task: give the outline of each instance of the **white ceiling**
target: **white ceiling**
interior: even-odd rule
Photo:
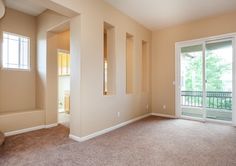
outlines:
[[[159,29],[194,20],[200,19],[200,18],[212,16],[231,11],[236,10],[236,0],[105,0],[113,6],[143,25],[152,30]]]
[[[36,16],[40,14],[46,10],[47,9],[43,7],[36,4],[31,0],[5,0],[5,3],[7,7],[23,12],[30,15]]]

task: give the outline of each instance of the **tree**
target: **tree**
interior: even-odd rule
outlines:
[[[207,96],[210,92],[208,91],[213,91],[222,92],[224,91],[225,83],[222,79],[226,73],[231,73],[232,71],[232,66],[230,63],[224,62],[224,59],[220,56],[218,56],[215,52],[211,51],[207,51],[206,54],[206,75],[207,85],[206,83]],[[186,53],[182,55],[185,57],[186,62],[185,63],[184,77],[185,89],[187,91],[200,91],[199,93],[202,94],[201,92],[203,90],[202,79],[202,72],[203,74],[202,67],[203,64],[202,59],[202,53],[197,52],[195,53],[190,54]],[[231,100],[225,100],[227,99],[219,100],[222,102],[218,102],[218,97],[220,96],[216,96],[217,102],[213,99],[209,97],[206,98],[207,102],[206,100],[207,107],[212,108],[231,109],[232,105]],[[192,105],[196,105],[196,103],[199,103],[199,97],[190,98],[188,97],[184,99]],[[202,96],[201,94],[200,100],[202,103]]]
[[[207,52],[206,57],[206,71],[207,89],[211,91],[223,91],[224,89],[224,83],[222,80],[223,75],[228,72],[231,72],[232,65],[230,64],[224,63],[220,63],[225,60],[219,56],[218,56],[213,52],[209,51],[211,52]],[[202,56],[190,56],[185,54],[187,61],[186,65],[185,66],[185,76],[184,74],[185,81],[185,90],[190,91],[202,91],[202,72],[203,74],[202,67],[203,63],[202,62]]]

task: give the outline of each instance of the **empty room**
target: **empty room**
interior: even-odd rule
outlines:
[[[0,166],[136,166],[236,166],[236,10],[236,0],[65,0],[0,0]]]

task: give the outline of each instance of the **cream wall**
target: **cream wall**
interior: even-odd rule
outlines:
[[[5,5],[3,1],[4,0],[0,0],[0,18],[2,18],[4,16],[5,12]]]
[[[134,42],[133,37],[128,37],[127,35],[126,42],[126,56],[125,54],[126,58],[126,92],[127,94],[131,94],[133,93],[133,89],[134,81],[133,83],[134,78],[132,77],[134,77],[133,73],[134,69]]]
[[[80,26],[79,42],[80,44],[80,57],[76,58],[81,60],[80,64],[74,64],[72,70],[71,81],[73,84],[73,80],[80,80],[79,85],[75,86],[76,85],[71,86],[71,91],[78,90],[77,98],[71,94],[72,106],[71,110],[72,112],[71,120],[73,125],[71,125],[71,134],[77,136],[85,136],[92,133],[115,125],[141,115],[147,114],[150,110],[146,110],[146,105],[149,104],[149,93],[141,93],[141,57],[142,39],[150,43],[151,41],[151,32],[131,19],[101,0],[73,0],[69,1],[57,0],[52,0],[65,6],[68,8],[80,13],[80,23],[74,24]],[[103,96],[103,29],[104,21],[115,27],[115,34],[116,78],[116,95]],[[126,92],[126,65],[125,61],[126,47],[126,33],[132,34],[134,37],[134,89],[134,93],[127,95]],[[76,99],[81,105],[75,104]],[[116,116],[119,111],[120,113],[120,117]],[[75,56],[72,51],[72,59]],[[80,71],[76,71],[75,68],[80,69]],[[82,76],[79,78],[76,76]]]
[[[141,66],[142,52],[142,41],[144,40],[151,44],[151,32],[131,19],[101,0],[79,0],[67,1],[60,0],[54,1],[71,9],[81,14],[80,15],[70,19],[71,39],[71,52],[72,58],[71,71],[71,116],[71,134],[78,136],[85,136],[94,132],[107,128],[150,112],[147,108],[150,101],[148,92],[142,92],[142,70]],[[33,127],[36,123],[44,125],[53,124],[57,122],[57,59],[55,55],[55,49],[57,46],[57,39],[52,31],[56,25],[68,20],[69,18],[48,10],[37,17],[37,38],[36,95],[36,107],[42,110],[37,119],[35,110],[32,121],[26,124],[34,124],[27,126],[21,126],[15,129],[20,129],[24,127]],[[115,72],[116,88],[116,95],[103,96],[103,33],[104,21],[115,27],[115,54],[116,68]],[[133,93],[126,95],[126,32],[134,36],[133,69]],[[15,118],[13,113],[11,121],[19,117],[21,121],[26,113],[22,117],[19,115]],[[118,111],[121,115],[118,117]],[[13,128],[8,130],[14,130]]]
[[[81,119],[82,112],[81,107],[81,74],[82,74],[81,70],[82,66],[81,63],[81,50],[82,46],[81,37],[81,16],[76,16],[70,20],[70,45],[71,65],[71,72],[70,79],[71,79],[70,90],[70,133],[76,133],[80,134],[82,126]]]
[[[28,110],[30,111],[26,111],[11,113],[12,114],[6,113],[0,113],[0,131],[7,133],[8,132],[20,130],[34,127],[43,126],[44,124],[44,112],[41,110]]]
[[[67,50],[65,51],[70,51],[70,31],[68,30],[64,30],[66,31],[60,32],[57,33],[58,39],[58,49]]]
[[[51,32],[54,28],[68,19],[69,18],[52,11],[48,10],[43,13],[37,17],[37,29],[38,27],[37,34],[37,104],[38,108],[45,110],[45,116],[44,120],[46,125],[57,123],[57,85],[57,58],[56,54],[57,42],[57,35]]]
[[[0,131],[7,132],[14,131],[32,127],[44,125],[44,111],[36,109],[36,27],[36,18],[34,17],[8,8],[4,17],[0,21],[0,41],[2,41],[2,32],[4,31],[19,34],[25,36],[30,37],[30,48],[31,70],[29,71],[4,70],[0,70]]]
[[[63,103],[63,109],[64,107],[64,99],[65,91],[71,90],[70,89],[70,76],[57,76],[58,80],[58,100],[57,104],[60,100],[61,103]],[[69,51],[70,51],[70,31],[68,30],[61,32],[57,34],[56,33],[58,39],[57,40],[58,45],[57,48],[58,49]],[[57,68],[58,70],[58,66],[57,64]],[[57,54],[56,57],[58,57]]]
[[[166,114],[171,115],[175,115],[175,86],[172,84],[175,80],[175,42],[183,41],[218,35],[229,33],[236,32],[236,22],[235,20],[236,16],[236,12],[200,20],[173,27],[155,31],[152,34],[152,69],[151,73],[152,83],[152,111],[156,113]],[[163,105],[166,105],[166,109],[163,109]]]
[[[68,19],[68,18],[50,10],[48,10],[43,13],[37,17],[37,78],[37,91],[36,89],[37,104],[36,102],[37,107],[45,110],[48,109],[50,113],[51,111],[55,111],[55,106],[51,109],[50,102],[50,98],[54,97],[55,98],[55,87],[50,90],[50,87],[53,87],[53,83],[52,83],[47,79],[50,79],[49,74],[50,76],[50,64],[48,60],[49,56],[47,56],[47,33],[59,24]],[[45,115],[49,119],[54,119],[52,123],[55,123],[55,118],[50,117],[50,115],[47,115],[47,111],[46,110]],[[50,120],[45,120],[46,123],[50,123]],[[53,93],[50,92],[53,89]],[[50,95],[54,95],[54,96],[50,96]],[[54,66],[55,68],[55,63]]]
[[[21,13],[12,9],[7,8],[5,15],[0,21],[0,41],[2,41],[2,35],[3,31],[19,34],[25,36],[30,37],[30,47],[31,71],[2,70],[0,70],[0,112],[10,112],[30,110],[35,109],[35,103],[36,98],[35,91],[36,86],[35,75],[35,68],[36,50],[35,45],[36,47],[36,18],[32,16]],[[0,55],[2,52],[0,50]]]
[[[46,103],[47,103],[45,111],[46,115],[45,119],[46,123],[46,124],[50,124],[57,123],[58,107],[58,80],[58,63],[57,65],[58,60],[57,49],[62,49],[69,50],[70,48],[69,44],[70,36],[69,32],[58,33],[52,32],[54,31],[50,31],[48,32],[47,33],[47,80],[47,89],[46,94],[47,92],[47,98]]]

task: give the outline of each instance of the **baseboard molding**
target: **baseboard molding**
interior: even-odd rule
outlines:
[[[50,128],[55,127],[59,124],[56,123],[54,124],[46,125],[42,125],[29,128],[18,130],[14,131],[6,132],[4,134],[6,137],[15,135],[29,132],[38,130],[42,129],[46,129]]]
[[[82,138],[71,134],[70,133],[69,138],[70,138],[75,141],[79,142],[83,142]]]
[[[167,118],[176,119],[178,117],[171,115],[164,114],[156,113],[151,113],[151,115],[161,117]]]
[[[74,140],[80,142],[86,141],[88,140],[96,137],[107,133],[122,127],[135,122],[142,119],[147,117],[151,115],[152,114],[145,114],[147,115],[140,116],[138,117],[127,121],[119,124],[112,127],[108,128],[105,129],[94,133],[83,137],[80,137],[70,134],[69,137]]]
[[[50,128],[58,126],[58,123],[54,123],[54,124],[45,125],[45,128]]]
[[[170,115],[155,113],[149,113],[151,114],[146,114],[127,121],[114,126],[100,131],[94,133],[83,137],[80,137],[70,134],[69,137],[74,140],[80,142],[82,142],[93,138],[107,133],[122,127],[147,117],[153,115],[153,116],[157,116],[162,117],[175,119],[177,117]],[[53,123],[55,124],[43,125],[42,125],[34,127],[24,129],[13,131],[8,132],[4,133],[6,137],[7,136],[10,136],[24,133],[41,129],[48,128],[56,127],[59,124],[57,123]]]

